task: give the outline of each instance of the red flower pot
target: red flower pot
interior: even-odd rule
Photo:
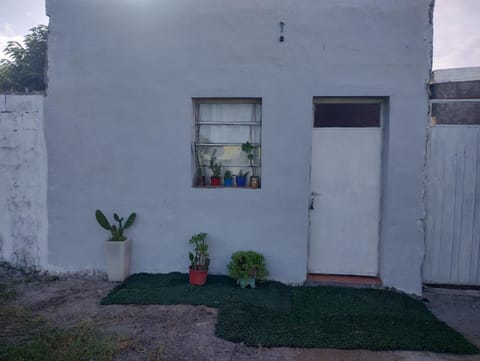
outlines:
[[[211,186],[220,186],[221,184],[221,178],[219,177],[212,176],[211,179]]]
[[[208,273],[208,270],[201,271],[195,270],[190,267],[189,270],[189,280],[190,284],[200,286],[204,285],[206,282],[207,277]]]

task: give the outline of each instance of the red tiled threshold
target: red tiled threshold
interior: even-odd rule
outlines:
[[[377,277],[363,276],[339,275],[319,274],[307,274],[306,284],[311,285],[321,284],[328,285],[350,286],[353,287],[382,287],[383,285],[381,279]]]

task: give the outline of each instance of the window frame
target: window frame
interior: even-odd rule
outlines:
[[[243,98],[239,97],[209,97],[205,98],[199,97],[192,97],[193,123],[192,146],[192,168],[194,176],[193,185],[194,188],[203,188],[205,187],[196,185],[195,175],[197,167],[197,163],[196,159],[198,147],[208,148],[223,147],[227,147],[231,146],[240,147],[244,143],[238,142],[227,142],[211,143],[199,142],[200,126],[204,125],[219,126],[244,126],[249,128],[249,142],[253,137],[253,128],[258,126],[259,132],[259,142],[250,142],[254,147],[254,151],[256,155],[254,159],[254,165],[257,175],[261,175],[262,165],[261,153],[262,143],[263,104],[261,97],[247,97]],[[200,116],[200,104],[251,104],[260,106],[260,120],[251,122],[238,122],[233,121],[229,122],[212,122],[198,121]],[[247,159],[245,163],[231,164],[227,166],[223,166],[221,178],[223,179],[223,174],[227,169],[238,168],[248,169],[250,178],[253,174],[249,163]],[[205,177],[210,172],[208,164],[202,162],[202,167]],[[228,188],[247,189],[251,189],[248,185],[245,187],[230,187]],[[222,188],[225,186],[215,186],[212,188]],[[255,111],[255,120],[257,120],[257,114]],[[259,187],[254,189],[261,189],[261,185]],[[207,184],[206,188],[211,188]]]
[[[313,116],[312,127],[315,129],[379,129],[384,129],[385,115],[384,116],[385,109],[385,104],[388,98],[384,97],[342,97],[319,97],[315,96],[317,97],[313,97],[313,102],[312,106]],[[379,127],[315,127],[315,113],[317,104],[379,104]]]

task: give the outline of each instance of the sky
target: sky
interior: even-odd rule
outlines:
[[[480,0],[436,0],[434,16],[433,70],[458,67],[480,66]],[[21,41],[31,28],[39,24],[48,24],[48,18],[45,14],[45,0],[0,0],[0,52],[4,49],[9,40]],[[0,58],[4,56],[2,51]]]

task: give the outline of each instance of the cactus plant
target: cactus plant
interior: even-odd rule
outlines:
[[[95,215],[97,221],[101,227],[111,232],[111,237],[108,241],[125,241],[127,238],[123,234],[124,230],[128,228],[132,225],[136,218],[136,213],[131,213],[124,225],[122,225],[124,218],[122,217],[120,218],[117,213],[113,214],[114,219],[118,224],[118,226],[114,225],[110,225],[109,221],[101,211],[97,209]]]

